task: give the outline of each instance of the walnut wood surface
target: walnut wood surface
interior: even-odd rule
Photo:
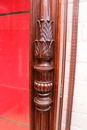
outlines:
[[[58,94],[58,84],[59,68],[59,64],[60,44],[60,29],[61,5],[61,0],[31,0],[31,52],[30,50],[31,56],[31,62],[30,60],[31,66],[31,76],[31,98],[31,124],[30,126],[31,130],[56,130],[57,122],[57,114]],[[35,106],[34,104],[35,102]]]
[[[68,10],[68,0],[64,0],[64,4],[63,2],[64,6],[64,16],[63,20],[64,18],[63,32],[63,45],[62,58],[62,64],[61,77],[61,84],[60,93],[59,98],[60,96],[59,103],[59,112],[58,119],[59,117],[58,122],[58,130],[61,130],[62,121],[62,117],[63,105],[64,91],[64,86],[65,76],[65,72],[66,58],[66,49],[67,35],[67,24]]]

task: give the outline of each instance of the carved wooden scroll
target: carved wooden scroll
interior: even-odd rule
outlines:
[[[50,62],[51,62],[53,58],[54,45],[53,34],[52,35],[53,28],[52,30],[53,25],[53,21],[51,19],[50,1],[51,0],[40,0],[40,18],[41,19],[37,20],[37,24],[36,33],[39,33],[36,35],[36,39],[34,45],[34,54],[35,58],[37,61],[34,67],[35,73],[34,87],[37,93],[37,95],[34,99],[35,107],[38,111],[43,113],[49,111],[51,109],[52,99],[50,98],[50,94],[52,90],[53,86],[53,72],[54,68],[51,64]],[[43,128],[41,130],[45,128],[42,126]],[[47,128],[46,130],[48,130]]]

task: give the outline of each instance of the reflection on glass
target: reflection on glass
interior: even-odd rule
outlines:
[[[5,1],[7,0],[1,0],[0,3],[0,130],[29,130],[29,21],[30,23],[29,15],[30,17],[29,10],[30,10],[29,3],[30,3],[29,0],[19,0],[21,1],[15,0],[11,0]]]

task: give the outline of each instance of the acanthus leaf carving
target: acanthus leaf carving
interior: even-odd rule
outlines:
[[[54,48],[53,29],[53,22],[50,18],[50,0],[41,0],[41,19],[39,20],[37,20],[37,26],[38,24],[36,31],[37,29],[36,34],[38,30],[38,38],[37,36],[34,44],[34,55],[37,60],[37,62],[34,67],[35,72],[35,76],[34,87],[37,93],[37,96],[34,98],[35,106],[36,109],[43,112],[43,111],[47,111],[51,109],[52,100],[49,95],[50,95],[51,92],[53,87],[53,72],[54,68],[50,63],[50,62],[53,58]]]
[[[40,36],[39,40],[35,40],[35,57],[38,58],[48,58],[46,57],[51,58],[53,58],[53,53],[54,43],[53,45],[54,42],[52,34],[53,35],[52,29],[53,23],[53,21],[47,20],[37,20],[38,26],[38,27],[40,30]]]

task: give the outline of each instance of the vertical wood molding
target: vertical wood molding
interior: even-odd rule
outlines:
[[[65,130],[70,130],[71,126],[72,113],[73,101],[74,90],[75,84],[75,79],[76,65],[76,61],[77,47],[78,30],[78,24],[79,10],[79,0],[73,0],[73,7],[72,22],[72,32],[71,47],[71,52],[70,56],[71,54],[70,61],[70,65],[69,80],[68,95],[67,107],[66,120],[66,126]]]
[[[53,58],[54,47],[53,32],[53,21],[51,19],[50,1],[51,0],[40,0],[40,18],[41,19],[37,20],[37,25],[38,25],[36,29],[36,39],[34,45],[34,55],[37,60],[37,62],[34,66],[35,74],[34,87],[37,93],[37,95],[34,99],[35,107],[37,110],[42,112],[50,110],[52,102],[52,100],[49,96],[52,90],[53,86],[53,72],[54,68],[50,63],[50,62]]]
[[[65,74],[66,60],[66,49],[67,35],[67,24],[68,10],[68,0],[64,0],[62,4],[64,4],[64,5],[63,9],[64,7],[64,12],[62,12],[62,15],[65,15],[63,17],[64,21],[63,28],[63,35],[62,42],[63,40],[62,54],[62,62],[61,67],[62,65],[61,69],[62,67],[61,72],[61,80],[60,87],[61,85],[60,90],[60,91],[59,95],[60,93],[59,98],[59,113],[58,117],[59,115],[58,119],[59,117],[58,122],[58,130],[61,130],[62,124],[62,119],[63,111],[63,107],[64,93],[64,88]]]
[[[51,18],[51,0],[40,0],[39,3],[40,4],[39,13],[37,17],[39,18],[36,22],[36,26],[35,30],[36,32],[36,36],[34,44],[34,55],[35,59],[34,72],[34,77],[35,75],[34,82],[34,87],[36,91],[36,94],[34,98],[35,108],[35,130],[49,130],[50,120],[49,114],[49,110],[51,109],[52,104],[52,100],[50,95],[52,91],[53,87],[53,82],[54,76],[53,78],[54,66],[50,63],[53,61],[54,53],[54,47],[53,30],[53,22]]]
[[[32,51],[31,49],[32,56],[31,60],[33,61],[32,63],[33,67],[32,74],[32,78],[33,84],[31,88],[32,91],[31,96],[33,100],[32,102],[32,106],[31,111],[32,111],[31,116],[32,121],[31,122],[32,130],[57,130],[56,128],[57,124],[57,120],[58,98],[58,88],[59,68],[59,64],[60,44],[60,29],[61,9],[61,0],[31,0],[31,7],[32,11],[31,20],[31,37]],[[34,87],[34,91],[33,89]]]

